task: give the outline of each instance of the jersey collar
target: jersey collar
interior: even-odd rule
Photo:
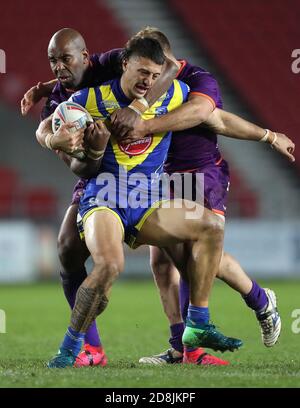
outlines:
[[[178,61],[181,65],[180,69],[179,70],[176,75],[176,78],[178,78],[187,64],[187,61],[185,60],[178,60]]]

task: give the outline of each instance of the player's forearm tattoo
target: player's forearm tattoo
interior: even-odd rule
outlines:
[[[108,300],[106,296],[101,289],[94,289],[81,286],[78,290],[75,304],[74,308],[72,312],[71,321],[71,327],[78,332],[85,333],[95,318],[102,313],[107,306]]]

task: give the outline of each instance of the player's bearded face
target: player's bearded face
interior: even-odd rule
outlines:
[[[148,58],[133,56],[128,60],[123,61],[123,73],[121,81],[122,86],[123,90],[127,96],[131,99],[144,97],[147,92],[153,85],[156,80],[159,76],[162,70],[162,66],[157,64]]]
[[[88,53],[66,47],[60,50],[59,49],[49,50],[48,56],[51,68],[55,76],[62,84],[66,88],[73,89],[75,90],[80,84],[82,82],[84,73],[89,63]]]

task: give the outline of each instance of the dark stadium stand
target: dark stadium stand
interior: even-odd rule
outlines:
[[[297,108],[300,92],[300,72],[297,76],[292,71],[291,66],[293,60],[291,56],[293,49],[299,48],[300,28],[299,22],[300,12],[300,2],[296,0],[251,0],[251,2],[236,0],[219,1],[203,0],[196,2],[192,0],[170,0],[170,2],[193,35],[206,50],[211,57],[234,86],[236,90],[247,103],[253,112],[266,126],[283,132],[292,137],[295,141],[299,140],[300,117]],[[298,169],[300,167],[300,149],[296,153]]]

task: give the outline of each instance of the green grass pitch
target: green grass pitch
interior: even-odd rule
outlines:
[[[242,338],[245,344],[240,351],[233,353],[224,353],[223,357],[229,359],[232,365],[225,367],[209,367],[176,365],[170,366],[143,366],[138,363],[139,357],[162,351],[168,347],[168,324],[163,314],[154,284],[149,281],[123,281],[115,284],[108,309],[98,320],[102,338],[109,360],[109,365],[104,368],[97,367],[80,369],[50,370],[45,367],[47,360],[56,352],[68,324],[69,312],[60,287],[54,284],[42,284],[19,286],[0,286],[0,308],[6,312],[6,334],[0,333],[0,387],[152,387],[282,387],[300,387],[300,357],[299,353],[300,335],[292,332],[292,311],[300,308],[300,281],[286,282],[272,281],[265,284],[276,291],[283,322],[283,326],[279,344],[271,349],[264,347],[261,342],[259,328],[253,313],[244,304],[239,295],[221,283],[216,284],[213,291],[211,303],[211,314],[213,320],[225,334]]]

